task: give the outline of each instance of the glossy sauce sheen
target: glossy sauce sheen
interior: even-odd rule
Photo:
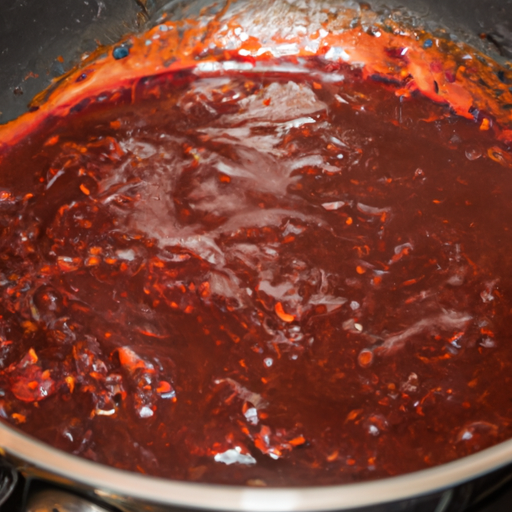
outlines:
[[[2,416],[29,434],[66,451],[112,466],[175,479],[250,485],[322,485],[365,480],[413,471],[462,457],[512,436],[511,249],[512,201],[509,154],[482,123],[451,115],[448,109],[419,96],[397,97],[394,86],[361,78],[359,72],[341,68],[334,74],[319,60],[311,60],[302,68],[287,65],[287,71],[202,73],[190,70],[139,81],[131,90],[73,109],[68,117],[50,120],[3,158],[0,181],[1,363]]]

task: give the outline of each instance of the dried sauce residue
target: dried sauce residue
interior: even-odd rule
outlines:
[[[62,450],[113,466],[169,478],[238,484],[279,485],[332,484],[396,475],[453,460],[511,437],[512,293],[512,255],[509,230],[512,223],[510,72],[463,44],[442,40],[363,11],[358,24],[350,24],[358,12],[282,9],[280,23],[272,25],[277,2],[261,3],[259,17],[249,7],[179,22],[166,21],[86,60],[34,103],[31,112],[0,129],[0,417]]]

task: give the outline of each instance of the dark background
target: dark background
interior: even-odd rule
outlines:
[[[166,2],[155,0],[65,0],[0,0],[0,123],[4,123],[25,111],[28,103],[36,93],[48,86],[53,78],[61,75],[79,61],[82,54],[95,49],[99,43],[106,45],[114,43],[125,34],[142,29],[150,15]]]

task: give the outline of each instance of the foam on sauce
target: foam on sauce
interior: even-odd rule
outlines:
[[[0,132],[4,144],[0,166],[0,381],[2,418],[55,447],[116,467],[176,479],[248,485],[324,485],[364,480],[410,472],[458,458],[510,438],[512,421],[511,268],[512,189],[506,118],[500,103],[501,124],[492,106],[496,100],[481,92],[451,96],[429,99],[398,81],[371,79],[370,67],[351,66],[340,53],[333,68],[335,44],[319,55],[296,57],[301,45],[271,57],[252,41],[253,64],[216,58],[147,76],[144,61],[120,85],[118,72],[96,60],[69,78],[38,109]],[[166,36],[176,28],[170,23],[132,42],[130,60],[153,34]],[[488,107],[486,113],[456,114],[461,96]],[[378,50],[395,57],[385,42],[363,31],[360,42],[372,37]],[[417,62],[398,57],[399,64],[413,69]]]

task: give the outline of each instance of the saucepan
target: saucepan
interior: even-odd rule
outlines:
[[[512,440],[444,465],[400,476],[362,483],[335,486],[267,489],[191,483],[172,481],[131,473],[102,465],[59,451],[32,438],[4,423],[0,423],[0,452],[6,465],[28,478],[49,482],[56,487],[67,489],[93,502],[102,502],[121,510],[179,510],[190,509],[213,510],[276,511],[392,510],[394,506],[404,510],[408,506],[439,512],[461,510],[469,503],[484,498],[487,490],[510,479],[512,459]],[[127,33],[139,30],[151,24],[165,11],[172,17],[192,15],[213,1],[187,2],[156,0],[138,0],[131,3],[126,0],[82,0],[63,2],[32,0],[9,0],[0,7],[0,122],[7,122],[24,112],[31,97],[48,85],[53,78],[63,73],[99,44],[111,44]],[[410,11],[432,27],[444,27],[497,59],[512,59],[512,0],[409,0],[402,0],[401,4],[388,2],[385,8]],[[52,510],[37,507],[33,502],[31,510]],[[85,506],[79,510],[99,510]],[[7,478],[4,487],[8,488],[11,481]]]

